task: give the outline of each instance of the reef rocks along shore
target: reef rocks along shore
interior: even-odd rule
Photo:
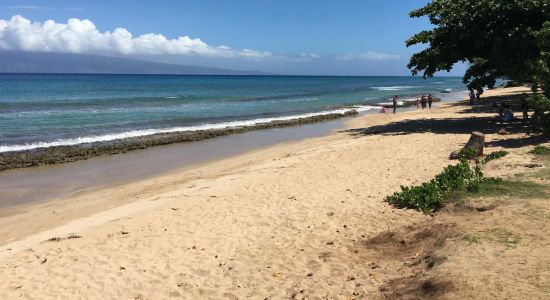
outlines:
[[[252,126],[183,132],[163,133],[151,135],[117,140],[106,142],[98,142],[66,146],[59,146],[44,148],[38,148],[29,150],[6,152],[0,153],[0,171],[11,169],[47,165],[58,164],[86,159],[103,155],[107,155],[123,153],[134,150],[143,149],[154,146],[186,142],[191,142],[255,130],[288,127],[333,120],[349,116],[353,116],[358,114],[356,110],[351,110],[344,113],[336,113],[282,121],[276,121],[267,123],[263,123]]]

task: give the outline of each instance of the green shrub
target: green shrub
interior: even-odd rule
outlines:
[[[509,152],[502,150],[498,151],[496,151],[491,153],[485,157],[482,161],[482,164],[485,164],[492,160],[500,158],[505,156],[509,154]]]
[[[401,191],[395,193],[391,196],[388,196],[385,201],[399,208],[408,208],[417,209],[425,213],[429,213],[441,207],[443,198],[442,191],[433,180],[429,182],[426,182],[419,186],[413,186],[409,187],[401,186]]]
[[[467,147],[462,149],[461,149],[458,155],[460,159],[473,159],[477,157],[477,153],[473,148]]]
[[[549,147],[541,146],[536,146],[535,148],[530,151],[529,152],[529,153],[537,155],[543,155],[550,154],[550,149]]]
[[[490,181],[496,179],[484,178],[478,162],[473,169],[466,160],[462,159],[459,164],[447,166],[440,174],[436,175],[433,179],[418,186],[411,186],[409,187],[401,186],[401,191],[397,192],[390,196],[386,197],[385,201],[399,208],[408,208],[417,209],[425,213],[430,213],[440,208],[443,204],[446,197],[450,192],[466,190],[477,189],[481,183]]]

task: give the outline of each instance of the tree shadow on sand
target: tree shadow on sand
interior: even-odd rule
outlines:
[[[512,108],[516,107],[521,95],[516,96],[492,97],[484,99],[482,103],[471,106],[466,102],[461,102],[450,104],[452,106],[461,106],[465,109],[458,113],[465,114],[470,114],[473,116],[462,118],[438,118],[408,119],[391,123],[363,128],[358,128],[342,131],[356,137],[375,135],[396,136],[427,132],[435,134],[469,134],[474,131],[478,131],[487,134],[497,134],[500,130],[510,134],[520,133],[524,133],[528,131],[528,124],[520,120],[504,123],[499,120],[496,111],[492,106],[494,101],[511,101]],[[502,136],[504,139],[499,139],[486,143],[486,146],[497,146],[505,148],[516,148],[528,145],[540,144],[549,141],[549,138],[539,135],[527,135],[520,137],[512,137]],[[474,116],[478,113],[494,113],[494,116]],[[519,112],[515,108],[514,111]]]
[[[459,107],[464,108],[457,113],[462,114],[490,113],[496,113],[495,105],[503,102],[511,108],[515,112],[521,112],[522,110],[521,104],[522,100],[527,98],[529,94],[512,94],[500,96],[485,97],[479,102],[477,102],[473,105],[469,105],[468,101],[462,101],[454,103],[449,104],[449,106],[454,107]]]

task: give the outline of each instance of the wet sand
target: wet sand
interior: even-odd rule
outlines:
[[[117,155],[106,155],[85,160],[56,165],[7,170],[0,173],[0,209],[24,204],[62,198],[75,194],[108,186],[115,186],[133,181],[137,181],[178,170],[186,169],[209,162],[234,156],[257,149],[271,146],[285,142],[291,142],[326,135],[343,126],[344,119],[291,127],[279,128],[251,131],[194,142],[165,145],[130,152]]]

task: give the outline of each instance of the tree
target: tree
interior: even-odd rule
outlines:
[[[438,71],[450,71],[456,62],[467,62],[469,66],[462,80],[470,87],[478,90],[485,86],[494,87],[497,78],[507,78],[522,83],[530,82],[542,86],[546,93],[550,94],[549,70],[550,44],[550,25],[544,23],[550,20],[550,0],[434,0],[424,7],[410,13],[410,17],[417,18],[427,16],[434,27],[416,34],[406,41],[406,45],[428,44],[427,48],[413,55],[408,66],[414,75],[423,72],[423,77],[431,77]]]
[[[535,73],[536,78],[535,82],[541,85],[545,90],[547,95],[550,96],[550,32],[550,21],[544,23],[543,27],[540,31],[535,34],[536,41],[538,46],[541,50],[541,54],[537,63],[536,74]]]

